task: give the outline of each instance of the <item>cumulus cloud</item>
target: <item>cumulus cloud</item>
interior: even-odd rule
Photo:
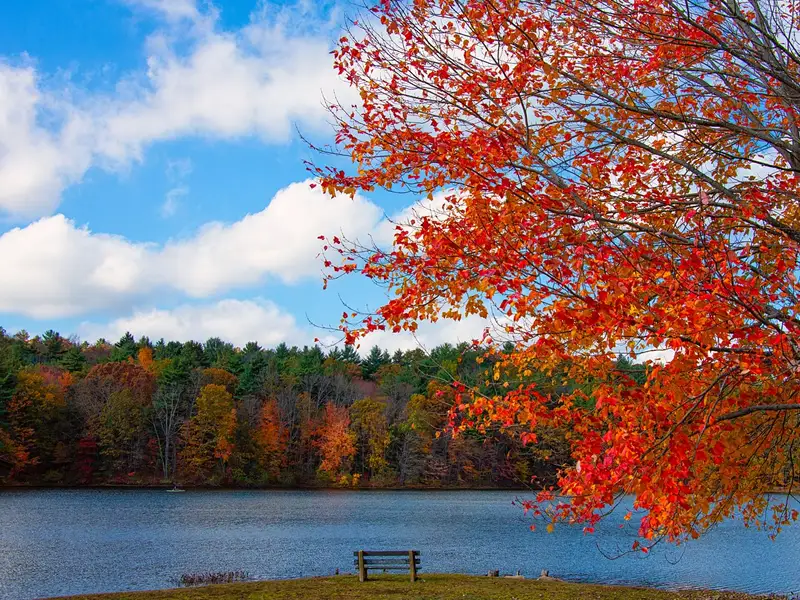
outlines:
[[[299,328],[293,316],[283,311],[272,302],[260,299],[250,300],[225,299],[213,303],[193,305],[189,304],[179,306],[171,310],[155,309],[134,312],[131,316],[117,319],[107,323],[83,322],[78,331],[80,338],[93,341],[99,338],[115,340],[129,331],[138,336],[144,335],[154,339],[164,339],[182,341],[192,340],[202,342],[211,337],[218,337],[242,347],[249,341],[256,341],[267,348],[283,342],[302,345],[313,343],[313,334]]]
[[[80,112],[56,95],[44,93],[39,87],[36,71],[30,66],[14,67],[0,62],[0,211],[24,217],[48,214],[58,205],[61,191],[67,186],[80,180],[92,162],[91,142],[92,126]],[[51,130],[41,124],[48,121],[56,121],[59,125]]]
[[[235,31],[222,30],[214,10],[201,13],[192,0],[132,0],[128,3],[155,11],[167,25],[146,40],[147,72],[131,73],[118,82],[112,94],[77,89],[69,83],[56,87],[31,65],[13,65],[0,62],[0,213],[29,218],[50,214],[58,206],[63,189],[79,181],[93,165],[110,170],[127,167],[132,161],[141,160],[147,147],[155,142],[189,136],[229,139],[255,135],[266,142],[284,142],[290,137],[294,122],[310,129],[324,124],[327,113],[322,103],[322,94],[334,92],[346,99],[350,93],[332,69],[326,32],[286,28],[279,9],[275,16],[261,10],[247,26]]]
[[[380,220],[382,212],[377,206],[357,194],[353,200],[346,196],[326,197],[318,188],[310,189],[310,181],[292,184],[277,193],[265,209],[231,224],[210,223],[190,239],[170,242],[160,250],[155,264],[161,273],[167,273],[172,285],[192,296],[202,297],[225,288],[256,283],[266,274],[275,275],[285,282],[293,283],[304,277],[319,275],[321,271],[318,236],[342,233],[349,237],[357,237],[370,231]]]
[[[78,314],[111,306],[123,299],[128,303],[144,291],[138,285],[145,277],[146,259],[152,251],[146,244],[134,244],[119,236],[92,233],[86,227],[78,227],[61,214],[32,223],[27,227],[13,229],[0,236],[0,279],[3,289],[0,299],[0,311],[21,314],[41,318],[51,318]]]
[[[343,196],[330,198],[305,181],[292,184],[278,192],[263,210],[232,223],[209,223],[188,238],[172,240],[164,244],[131,242],[123,237],[94,232],[60,215],[45,217],[25,227],[13,229],[0,236],[0,279],[3,283],[3,292],[0,296],[0,311],[42,318],[53,318],[78,315],[101,309],[131,306],[153,294],[171,290],[197,298],[207,297],[233,288],[261,284],[269,275],[289,284],[306,277],[319,276],[321,272],[319,235],[346,234],[349,238],[367,235],[381,221],[382,211],[359,194],[353,199]]]

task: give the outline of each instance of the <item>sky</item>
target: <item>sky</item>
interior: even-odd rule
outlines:
[[[304,161],[325,162],[299,136],[321,144],[333,140],[324,99],[335,94],[343,103],[357,96],[334,72],[330,53],[349,8],[321,1],[183,0],[42,0],[11,3],[0,22],[0,324],[9,334],[25,328],[32,336],[50,329],[91,342],[101,337],[114,341],[129,330],[137,337],[203,341],[215,335],[241,346],[252,340],[265,346],[313,344],[316,337],[331,344],[337,337],[324,327],[337,326],[345,304],[364,310],[376,309],[384,297],[384,291],[358,277],[345,278],[323,291],[320,235],[340,234],[390,244],[394,223],[415,211],[413,199],[392,194],[329,198],[313,187]],[[486,324],[477,319],[422,326],[417,336],[376,333],[367,342],[390,350],[472,340]]]

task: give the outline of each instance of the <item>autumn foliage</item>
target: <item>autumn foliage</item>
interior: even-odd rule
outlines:
[[[345,407],[338,407],[329,402],[325,408],[324,419],[318,430],[318,442],[321,458],[319,469],[335,479],[340,479],[346,473],[350,473],[349,462],[356,453],[355,436],[350,429],[350,417],[348,411]]]
[[[372,315],[342,323],[350,343],[372,330],[415,330],[419,321],[480,315],[494,320],[494,335],[480,340],[499,348],[481,389],[453,381],[461,403],[452,419],[455,427],[500,427],[535,445],[541,428],[566,429],[573,463],[560,472],[560,497],[545,489],[526,508],[545,520],[584,523],[588,530],[625,494],[634,494],[640,534],[647,540],[692,538],[740,509],[748,523],[778,529],[799,516],[772,490],[792,490],[800,463],[800,327],[797,279],[800,236],[800,112],[800,52],[796,27],[799,3],[767,0],[694,2],[589,0],[383,0],[355,22],[334,53],[338,70],[361,95],[357,106],[333,106],[337,147],[357,165],[351,170],[314,167],[326,192],[352,194],[381,187],[410,193],[421,200],[414,217],[398,225],[390,248],[334,238],[327,245],[330,278],[356,271],[390,288],[390,299]],[[648,364],[644,385],[636,385],[617,364],[620,354]],[[543,373],[552,379],[592,383],[558,396],[534,377]],[[502,341],[512,341],[516,353],[499,352]]]

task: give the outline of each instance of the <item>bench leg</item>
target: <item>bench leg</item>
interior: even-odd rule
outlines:
[[[367,571],[364,562],[364,555],[363,550],[359,550],[358,553],[359,582],[365,582],[367,579]]]
[[[410,579],[413,584],[417,579],[416,571],[415,558],[413,550],[409,550],[409,555],[410,575]]]

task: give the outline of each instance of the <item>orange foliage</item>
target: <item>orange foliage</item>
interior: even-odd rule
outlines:
[[[350,418],[347,408],[337,406],[332,403],[327,403],[323,420],[317,431],[317,445],[322,459],[319,469],[334,477],[345,473],[348,469],[349,462],[356,453],[355,436],[350,430]]]
[[[151,373],[155,373],[155,365],[153,357],[153,352],[151,348],[145,346],[140,348],[137,355],[137,361],[140,366],[147,371]]]
[[[391,299],[365,320],[342,323],[349,343],[373,330],[414,331],[421,320],[498,315],[497,336],[514,343],[515,354],[497,353],[480,392],[456,384],[459,424],[472,427],[499,426],[535,444],[537,426],[567,429],[575,466],[560,473],[561,500],[547,489],[526,507],[544,517],[543,504],[555,502],[545,518],[593,525],[621,494],[635,494],[641,534],[646,540],[693,538],[740,508],[749,523],[759,524],[771,507],[774,532],[798,515],[764,494],[777,484],[791,487],[800,445],[800,291],[797,285],[800,243],[800,140],[797,126],[800,60],[782,40],[791,35],[799,3],[752,2],[735,15],[723,0],[691,4],[663,0],[623,3],[601,0],[510,1],[384,0],[342,40],[335,54],[337,69],[361,94],[358,108],[332,106],[339,148],[359,166],[353,175],[336,168],[316,170],[324,191],[347,194],[397,186],[426,200],[412,221],[398,225],[391,249],[378,248],[333,237],[325,248],[340,252],[341,261],[325,260],[332,277],[356,271],[390,288]],[[578,389],[559,397],[531,383],[531,372],[560,373]],[[648,362],[646,385],[637,386],[614,368],[619,353]],[[488,333],[479,342],[494,348],[497,342]],[[658,349],[663,360],[649,360]]]
[[[255,437],[261,452],[259,459],[269,477],[274,479],[279,476],[281,467],[285,466],[289,432],[281,421],[279,408],[276,400],[268,400],[262,405],[259,424]]]
[[[238,378],[234,375],[223,369],[211,367],[213,368],[209,368],[203,369],[201,377],[201,384],[204,385],[213,384],[223,386],[231,395],[235,394],[238,383]]]
[[[109,393],[125,390],[130,390],[136,400],[142,405],[149,404],[155,389],[156,382],[154,374],[145,369],[143,365],[130,362],[111,362],[96,365],[91,368],[81,383],[86,388],[104,390]]]

